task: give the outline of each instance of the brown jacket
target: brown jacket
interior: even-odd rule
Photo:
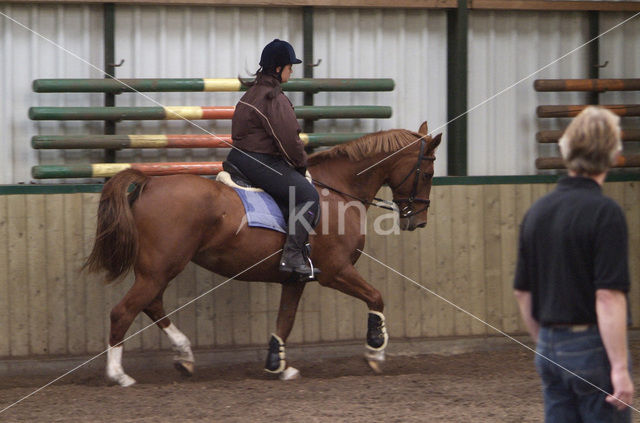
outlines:
[[[279,81],[271,76],[264,75],[257,84],[249,88],[236,106],[232,121],[232,137],[235,147],[246,151],[276,155],[282,156],[291,166],[298,168],[307,166],[307,158],[303,142],[299,139],[300,128],[292,104],[282,91]]]

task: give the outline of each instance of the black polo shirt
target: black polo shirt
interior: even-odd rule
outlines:
[[[560,324],[597,324],[595,305],[595,291],[600,288],[628,292],[630,284],[628,265],[628,246],[626,221],[621,207],[611,199],[603,195],[601,188],[593,179],[581,177],[566,177],[560,180],[555,190],[538,200],[526,214],[521,225],[518,258],[514,286],[518,290],[532,292],[532,315],[541,325]]]

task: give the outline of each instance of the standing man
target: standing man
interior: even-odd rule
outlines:
[[[537,342],[536,367],[542,380],[546,422],[631,422],[631,415],[627,405],[631,403],[634,389],[630,376],[626,329],[628,321],[627,294],[630,284],[628,266],[627,228],[623,211],[617,203],[602,194],[602,185],[610,166],[614,163],[621,148],[619,118],[608,110],[597,107],[587,107],[571,123],[559,141],[560,151],[570,175],[559,181],[556,189],[537,201],[526,214],[521,225],[518,258],[514,287],[521,313],[531,336]]]

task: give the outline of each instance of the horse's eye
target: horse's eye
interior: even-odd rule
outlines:
[[[434,174],[432,173],[424,173],[423,176],[425,180],[431,180],[429,179],[433,178]]]

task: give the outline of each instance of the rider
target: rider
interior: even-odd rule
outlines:
[[[288,215],[288,232],[279,266],[280,271],[292,272],[294,278],[302,279],[312,277],[316,272],[306,254],[309,233],[317,223],[319,215],[319,196],[313,185],[305,178],[307,158],[303,143],[299,137],[300,129],[292,104],[282,91],[281,84],[288,81],[292,72],[292,65],[302,63],[295,55],[293,47],[286,41],[275,39],[264,47],[254,82],[241,81],[248,89],[236,106],[232,121],[232,137],[235,148],[230,151],[227,160],[245,174],[251,183],[270,194]]]

